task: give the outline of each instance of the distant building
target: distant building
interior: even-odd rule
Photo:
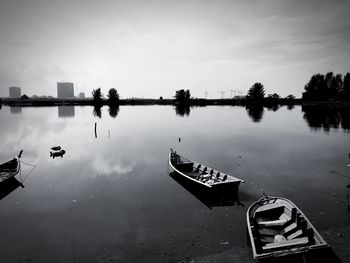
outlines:
[[[12,98],[20,98],[21,96],[21,88],[19,87],[11,86],[13,87],[9,87],[9,97]]]
[[[80,92],[79,94],[79,98],[84,99],[85,97],[85,93],[84,92]]]
[[[69,82],[57,82],[57,97],[60,98],[74,98],[74,88],[73,83]]]

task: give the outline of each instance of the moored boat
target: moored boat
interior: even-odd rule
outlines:
[[[231,175],[224,173],[204,165],[190,160],[180,155],[171,149],[169,156],[169,164],[172,169],[178,174],[183,177],[197,184],[207,188],[224,190],[238,190],[240,183],[244,182],[244,181]]]
[[[295,204],[286,198],[265,196],[254,203],[247,209],[247,224],[248,232],[253,254],[253,258],[257,259],[290,255],[302,253],[312,250],[328,247],[327,243],[318,232],[305,215]]]
[[[1,183],[14,176],[19,173],[20,169],[20,160],[23,150],[21,150],[18,156],[7,162],[0,164],[0,183]]]

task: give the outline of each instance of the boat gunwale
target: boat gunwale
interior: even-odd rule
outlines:
[[[287,255],[292,254],[304,253],[310,249],[319,249],[329,247],[329,245],[324,239],[311,222],[299,207],[295,205],[292,201],[286,198],[269,196],[268,199],[265,197],[261,198],[250,205],[246,213],[247,226],[247,230],[249,235],[249,240],[252,247],[253,257],[254,259],[258,259],[271,257],[275,257]],[[250,213],[253,207],[257,205],[261,202],[267,200],[272,200],[273,199],[279,199],[284,201],[290,204],[297,209],[297,210],[302,216],[306,221],[309,226],[313,229],[314,237],[318,239],[318,244],[310,245],[306,245],[308,244],[302,246],[283,249],[267,252],[262,253],[258,253],[255,245],[254,238],[250,224]]]
[[[169,163],[173,170],[174,170],[181,175],[197,183],[201,183],[200,184],[205,186],[209,188],[212,188],[212,185],[207,184],[193,178],[180,171],[172,164],[171,159],[171,153],[169,153]],[[189,159],[185,158],[184,159],[191,161]]]
[[[169,154],[169,163],[174,170],[175,170],[182,175],[194,181],[211,187],[216,185],[229,184],[234,184],[245,183],[245,181],[241,179],[226,173],[224,173],[208,166],[203,164],[189,159],[179,154],[176,155],[180,156],[183,159],[189,162],[191,162],[197,165],[203,165],[208,168],[208,172],[211,169],[221,173],[228,176],[230,179],[231,180],[224,181],[220,181],[211,183],[210,185],[202,182],[191,177],[180,171],[176,168],[174,166],[171,162],[171,151]]]

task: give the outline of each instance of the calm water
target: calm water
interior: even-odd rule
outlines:
[[[111,111],[106,107],[94,112],[92,107],[0,108],[0,162],[6,161],[23,149],[22,162],[38,166],[26,177],[32,167],[22,164],[22,172],[25,188],[20,187],[0,198],[0,262],[175,262],[183,259],[215,253],[237,247],[246,248],[245,214],[248,206],[265,192],[271,195],[282,196],[291,199],[301,208],[320,231],[350,224],[350,210],[346,186],[350,184],[350,145],[349,112],[309,110],[300,107],[273,109],[246,109],[242,107],[207,107],[176,110],[169,106],[125,106]],[[170,146],[188,157],[245,180],[240,188],[239,197],[244,207],[230,206],[209,208],[168,175],[167,159]],[[50,148],[60,144],[67,154],[54,159],[50,157]],[[96,121],[97,126],[95,138],[94,125]]]

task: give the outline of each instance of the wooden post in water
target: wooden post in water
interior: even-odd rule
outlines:
[[[97,138],[97,122],[95,122],[95,129],[94,127],[95,134],[95,138]]]

